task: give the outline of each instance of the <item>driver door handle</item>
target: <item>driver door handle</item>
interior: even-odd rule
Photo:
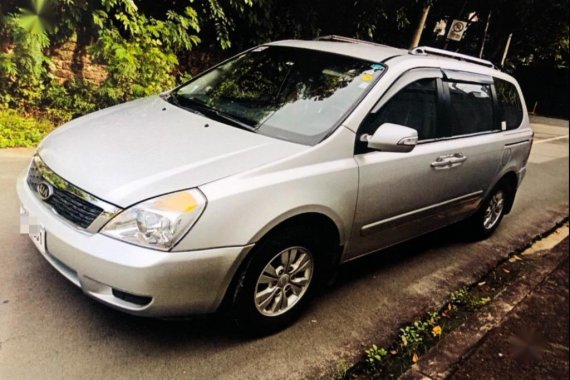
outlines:
[[[451,167],[455,167],[463,164],[467,159],[467,157],[461,153],[455,153],[450,157],[449,161],[451,165]]]

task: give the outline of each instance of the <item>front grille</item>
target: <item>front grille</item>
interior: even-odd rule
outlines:
[[[104,209],[99,208],[68,192],[54,188],[54,194],[45,202],[52,206],[57,213],[66,219],[83,228],[87,228],[101,213]]]
[[[82,228],[86,228],[90,226],[95,219],[103,212],[103,209],[69,192],[53,186],[53,194],[44,202],[50,205],[57,214],[78,226]],[[27,181],[31,189],[36,192],[37,186],[40,182],[45,181],[35,162],[33,160],[28,173]]]

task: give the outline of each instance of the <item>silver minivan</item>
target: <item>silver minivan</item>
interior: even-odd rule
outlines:
[[[208,313],[227,308],[240,326],[266,332],[284,327],[297,317],[316,288],[338,265],[459,221],[468,233],[479,238],[490,236],[510,209],[524,175],[533,137],[519,85],[512,77],[495,69],[489,61],[422,46],[409,51],[331,35],[314,41],[288,40],[260,45],[219,64],[172,91],[108,108],[71,121],[53,132],[40,144],[31,162],[18,179],[17,188],[21,204],[21,227],[52,266],[89,296],[117,309],[142,316],[163,317]]]

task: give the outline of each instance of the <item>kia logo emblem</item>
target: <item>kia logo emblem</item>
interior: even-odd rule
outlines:
[[[46,200],[50,198],[53,194],[53,186],[48,183],[44,181],[41,181],[36,187],[37,192],[40,198],[45,201]]]

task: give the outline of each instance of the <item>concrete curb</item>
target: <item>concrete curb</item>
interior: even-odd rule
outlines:
[[[403,380],[414,380],[418,379],[433,380],[439,380],[447,378],[456,370],[458,364],[472,353],[479,345],[490,331],[501,325],[509,313],[521,302],[561,264],[565,258],[564,253],[556,253],[550,250],[546,250],[535,253],[540,257],[540,266],[536,266],[502,290],[491,303],[473,315],[463,324],[446,336],[434,347],[399,378]]]

